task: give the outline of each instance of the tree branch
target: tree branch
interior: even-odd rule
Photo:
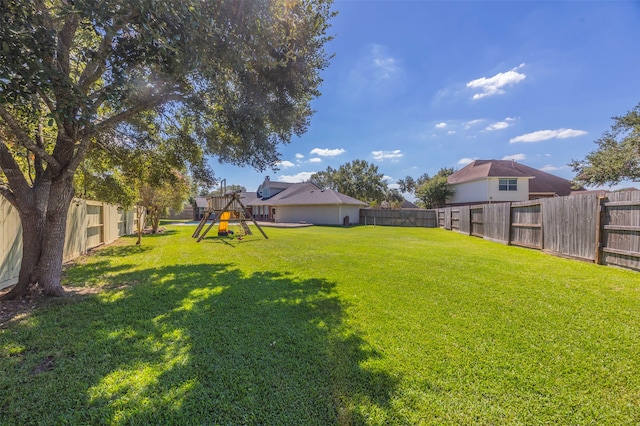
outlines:
[[[2,196],[8,200],[13,206],[16,206],[16,198],[12,191],[8,188],[3,185],[0,185],[0,196]]]
[[[23,194],[27,192],[30,188],[23,173],[8,148],[4,140],[0,139],[0,167],[7,179],[9,186],[13,191],[13,193]],[[9,190],[5,190],[2,194],[6,196],[5,192]]]
[[[95,57],[89,62],[83,71],[78,81],[78,86],[81,93],[86,93],[90,86],[96,82],[104,72],[105,68],[106,59],[109,53],[109,49],[111,45],[112,38],[114,33],[113,30],[108,30],[103,38],[97,53]]]
[[[176,100],[180,98],[178,94],[173,92],[168,92],[168,89],[157,94],[153,94],[145,98],[144,98],[135,105],[128,109],[114,115],[102,121],[94,126],[92,134],[98,133],[110,128],[112,128],[118,124],[139,113],[153,108],[163,104],[171,100]]]
[[[33,143],[16,118],[0,104],[0,117],[9,127],[17,138],[18,143],[26,148],[30,151],[44,159],[47,163],[55,167],[59,168],[60,164],[53,156],[47,153],[45,149],[40,147]]]

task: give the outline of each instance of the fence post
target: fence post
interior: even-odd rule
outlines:
[[[603,212],[605,207],[604,204],[606,196],[599,196],[596,208],[596,217],[595,224],[596,228],[595,249],[595,258],[594,262],[597,264],[602,264],[602,239],[603,221],[604,217]]]
[[[508,210],[509,212],[507,220],[508,220],[507,225],[508,223],[507,241],[507,245],[511,245],[511,236],[513,227],[512,226],[513,222],[512,215],[512,202],[508,202]]]

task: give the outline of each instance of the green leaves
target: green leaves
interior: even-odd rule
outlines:
[[[610,130],[605,132],[596,142],[598,149],[589,153],[584,160],[574,160],[569,164],[577,175],[573,181],[576,186],[585,185],[592,185],[615,184],[623,180],[640,181],[640,103],[635,108],[623,116],[613,118],[615,122]]]
[[[316,173],[310,177],[310,181],[322,188],[328,188],[368,203],[378,203],[385,199],[387,188],[387,183],[383,180],[384,175],[378,172],[378,167],[363,160],[355,160],[340,166],[337,170],[329,167],[324,171]]]

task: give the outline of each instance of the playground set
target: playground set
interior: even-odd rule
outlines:
[[[199,242],[205,237],[217,222],[219,223],[218,228],[218,236],[237,236],[239,240],[248,235],[253,235],[246,221],[251,221],[261,233],[265,239],[269,239],[267,235],[255,220],[250,212],[242,202],[240,198],[240,192],[226,192],[226,180],[223,180],[220,187],[221,195],[209,197],[207,209],[205,211],[202,218],[192,236]],[[237,234],[229,228],[229,223],[238,223],[242,232]],[[210,219],[212,219],[210,224],[205,228]]]

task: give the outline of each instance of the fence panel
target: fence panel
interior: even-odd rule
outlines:
[[[74,199],[70,205],[67,217],[67,225],[65,233],[65,241],[63,255],[63,261],[67,262],[79,256],[87,251],[87,240],[86,236],[87,226],[87,204],[86,200]]]
[[[460,209],[456,207],[457,208],[451,208],[450,212],[451,222],[450,227],[451,225],[451,230],[458,231],[459,233],[460,227]]]
[[[509,244],[510,226],[510,203],[502,203],[488,204],[484,205],[483,224],[484,238],[491,241]]]
[[[425,227],[432,228],[437,226],[436,213],[434,210],[414,209],[360,209],[360,214],[359,223],[363,225],[395,226],[412,227]]]
[[[549,253],[589,260],[595,260],[596,241],[597,194],[584,194],[567,197],[548,198],[543,200],[543,208],[544,250]]]
[[[531,248],[539,249],[543,249],[542,226],[542,207],[540,201],[536,200],[534,201],[520,202],[511,204],[511,220],[510,243],[514,245]]]
[[[458,231],[465,234],[470,235],[471,233],[471,227],[470,206],[459,206],[459,227]]]
[[[604,217],[602,231],[602,263],[636,269],[640,269],[640,191],[630,191],[626,192],[608,194],[608,200],[605,204]]]
[[[87,236],[87,250],[96,247],[104,242],[104,213],[102,203],[88,202],[86,210],[87,220],[86,234]]]
[[[4,197],[0,196],[0,289],[5,287],[14,283],[18,276],[22,252],[22,229],[20,219],[17,211]]]
[[[484,208],[481,204],[480,206],[470,206],[470,235],[480,237],[484,237],[484,232],[483,228],[484,220],[483,218],[484,214]]]
[[[449,230],[451,230],[451,221],[452,217],[451,216],[451,212],[452,208],[450,207],[448,207],[443,209],[444,211],[444,229]]]

